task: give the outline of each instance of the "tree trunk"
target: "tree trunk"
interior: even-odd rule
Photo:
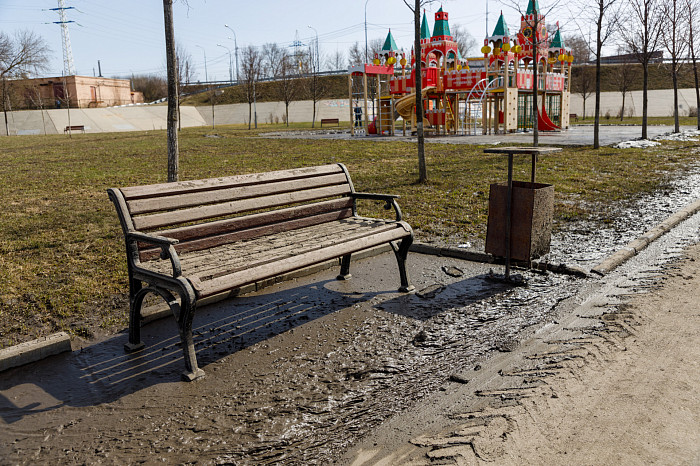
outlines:
[[[691,49],[692,58],[695,84],[696,102],[696,109],[697,127],[700,131],[700,86],[698,74],[697,62],[694,50]]]
[[[3,75],[2,90],[2,102],[4,117],[6,132],[6,136],[10,136],[9,130],[9,126],[7,112],[7,100],[6,80],[4,76]]]
[[[285,103],[285,118],[286,126],[289,127],[289,110],[288,112],[289,103]]]
[[[248,123],[248,127],[249,131],[251,129],[252,111],[252,104],[249,100],[249,114]]]
[[[626,92],[623,92],[622,95],[622,105],[620,113],[620,121],[624,121],[625,105]]]
[[[535,9],[533,12],[535,18],[534,23],[532,26],[532,45],[533,83],[532,89],[533,93],[533,146],[537,148],[539,141],[539,131],[538,124],[539,120],[538,99],[538,70],[539,66],[537,54],[537,44],[536,31],[538,30],[539,20],[539,12]]]
[[[597,24],[596,60],[596,73],[595,104],[594,135],[593,148],[597,150],[600,146],[600,140],[599,136],[600,128],[600,108],[601,86],[601,53],[602,49],[601,34],[604,8],[603,10],[602,0],[599,0],[599,16]]]
[[[674,132],[679,134],[680,130],[679,118],[678,103],[678,72],[677,61],[676,57],[673,57],[672,62],[672,80],[673,84],[674,104]]]
[[[648,120],[648,62],[646,57],[645,59],[645,63],[643,63],[643,108],[642,125],[642,129],[641,138],[645,140],[648,138],[647,130]]]
[[[416,121],[418,154],[419,176],[419,183],[424,183],[428,181],[427,170],[425,156],[425,147],[423,121],[422,80],[421,52],[420,35],[420,14],[421,0],[415,0],[414,15],[414,28],[415,38],[414,42],[415,58],[415,79],[416,105]]]
[[[165,32],[168,91],[167,130],[168,162],[168,169],[167,178],[168,182],[174,182],[178,180],[179,164],[178,125],[179,117],[178,113],[179,103],[179,96],[177,72],[177,60],[175,50],[175,46],[172,5],[172,0],[163,0]]]

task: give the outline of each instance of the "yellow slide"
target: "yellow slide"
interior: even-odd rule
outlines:
[[[403,119],[408,120],[410,119],[413,111],[413,106],[415,103],[415,92],[403,97],[395,102],[394,109]],[[425,97],[427,93],[431,92],[435,90],[435,86],[430,86],[422,89],[422,96]]]

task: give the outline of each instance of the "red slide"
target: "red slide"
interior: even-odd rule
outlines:
[[[540,112],[538,112],[538,130],[543,131],[556,131],[561,129],[556,124],[551,121],[546,112],[545,108],[542,108]]]

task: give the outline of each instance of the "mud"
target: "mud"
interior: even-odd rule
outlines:
[[[146,351],[128,356],[121,350],[127,335],[107,338],[76,351],[3,373],[0,385],[0,464],[92,463],[119,464],[145,462],[216,464],[328,464],[384,421],[426,401],[432,394],[452,391],[455,384],[469,383],[469,373],[476,373],[487,356],[512,351],[522,339],[547,322],[556,322],[560,303],[575,300],[577,292],[590,281],[568,276],[518,271],[528,282],[528,287],[512,287],[492,278],[502,272],[501,267],[413,253],[408,266],[418,292],[406,296],[395,292],[398,281],[395,261],[389,253],[352,264],[353,280],[335,281],[336,269],[268,288],[262,292],[202,308],[195,319],[197,356],[208,377],[191,384],[178,381],[183,363],[174,319],[166,319],[147,325],[143,331]],[[642,200],[617,214],[616,223],[605,228],[590,224],[555,237],[550,260],[590,264],[700,194],[700,175],[697,170],[658,198]],[[505,394],[498,395],[502,403],[514,401]]]

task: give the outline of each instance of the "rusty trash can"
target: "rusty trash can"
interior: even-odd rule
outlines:
[[[510,224],[510,259],[527,262],[546,254],[550,251],[551,236],[554,206],[554,186],[549,184],[516,181],[512,181]],[[506,257],[506,231],[507,199],[508,187],[507,183],[495,183],[490,185],[488,220],[485,251],[497,257]]]
[[[498,183],[490,185],[489,210],[485,251],[495,256],[505,258],[505,280],[510,282],[510,265],[512,259],[529,262],[533,259],[549,252],[552,225],[554,189],[552,185],[536,183],[536,166],[538,155],[560,151],[560,148],[550,147],[501,147],[484,149],[484,152],[504,155],[508,156],[508,172],[506,184]],[[530,155],[532,159],[531,166],[531,182],[513,181],[513,160],[515,155]]]

